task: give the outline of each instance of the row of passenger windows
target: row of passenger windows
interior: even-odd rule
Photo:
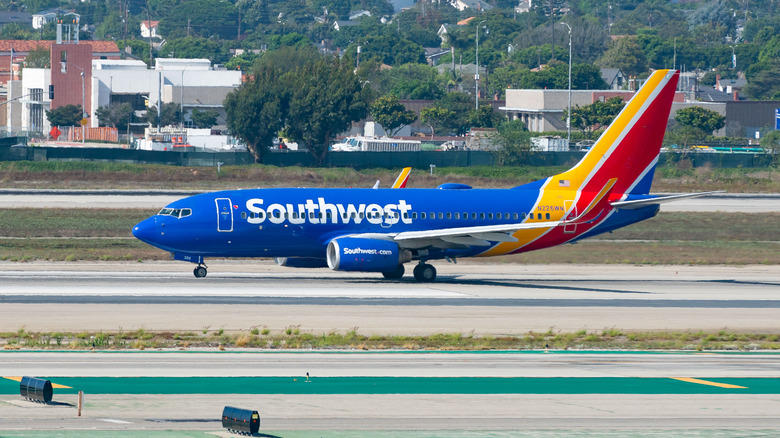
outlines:
[[[429,212],[420,212],[419,219],[447,219],[449,220],[456,219],[505,220],[518,220],[526,218],[526,213],[501,213],[453,212]],[[349,214],[344,212],[341,216],[344,220],[349,219],[362,218],[389,218],[398,219],[400,215],[396,212],[391,214],[381,213],[369,213],[367,214],[354,212]],[[271,216],[275,218],[294,219],[305,218],[307,214],[295,212],[282,214],[279,210],[272,212]],[[414,212],[410,213],[404,213],[404,219],[418,220],[418,213]],[[550,213],[537,213],[536,220],[551,219]],[[311,219],[322,219],[324,215],[320,212],[318,213],[311,212],[307,215]],[[248,214],[249,218],[264,218],[264,212],[252,212]],[[331,213],[327,212],[325,216],[326,220],[332,219]],[[242,211],[241,217],[246,220],[247,213]],[[534,219],[533,214],[530,214],[530,220]]]

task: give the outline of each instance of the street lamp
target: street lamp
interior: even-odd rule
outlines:
[[[85,73],[83,69],[75,64],[71,63],[71,65],[79,69],[81,78],[82,86],[82,120],[87,118],[85,107]],[[82,144],[86,143],[85,142],[85,123],[80,123],[82,127]]]
[[[570,26],[564,22],[560,23],[568,28],[569,38],[569,55],[568,78],[568,103],[567,122],[566,120],[567,128],[567,140],[570,144],[571,138],[571,88],[572,90],[571,81],[572,57],[572,30]]]
[[[478,56],[479,36],[479,32],[481,25],[487,20],[483,20],[478,23],[476,30],[476,45],[475,58],[476,56],[475,65],[475,109],[478,110],[479,108],[478,99],[479,101],[479,65]]]

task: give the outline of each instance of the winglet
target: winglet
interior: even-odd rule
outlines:
[[[406,167],[402,169],[402,170],[392,186],[392,188],[405,188],[411,171],[411,167]]]
[[[579,222],[585,219],[588,214],[595,209],[600,204],[605,200],[608,200],[610,194],[617,181],[617,178],[610,178],[604,186],[583,211],[580,215],[570,221],[564,221],[564,223],[574,223]]]

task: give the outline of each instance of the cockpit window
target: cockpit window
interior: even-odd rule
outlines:
[[[163,208],[157,215],[170,216],[177,218],[181,218],[189,216],[192,214],[192,210],[188,208],[182,209]]]

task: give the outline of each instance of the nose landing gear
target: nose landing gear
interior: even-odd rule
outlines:
[[[207,267],[204,265],[197,265],[199,266],[195,268],[193,272],[195,277],[197,278],[201,278],[206,277],[207,273]]]

